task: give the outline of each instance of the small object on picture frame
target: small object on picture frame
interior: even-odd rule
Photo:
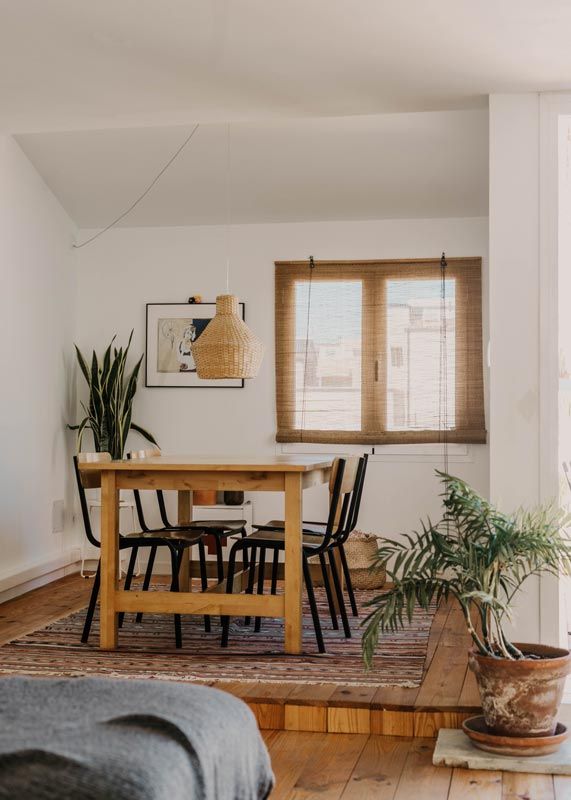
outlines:
[[[216,314],[216,303],[147,303],[146,311],[145,387],[215,388],[244,388],[244,379],[201,380],[197,375],[192,350],[192,343],[198,339]],[[240,317],[245,320],[245,303],[239,302]]]

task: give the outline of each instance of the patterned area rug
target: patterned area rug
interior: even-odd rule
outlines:
[[[255,633],[253,624],[246,626],[243,619],[234,619],[231,628],[229,648],[221,650],[219,618],[211,618],[212,631],[205,634],[202,617],[183,616],[183,649],[177,650],[174,645],[174,625],[172,615],[145,615],[141,624],[135,623],[133,614],[128,614],[119,635],[119,648],[112,653],[98,650],[99,623],[96,614],[88,646],[80,643],[85,611],[75,613],[0,648],[0,674],[23,674],[41,676],[81,676],[90,675],[200,682],[223,681],[241,681],[281,683],[416,687],[421,683],[430,630],[436,608],[427,613],[416,611],[411,624],[399,632],[382,636],[372,671],[366,673],[362,665],[360,621],[367,613],[361,610],[360,619],[350,617],[353,636],[347,640],[341,631],[333,630],[327,608],[324,589],[316,589],[327,654],[318,655],[309,609],[304,607],[303,634],[304,654],[295,657],[283,653],[283,620],[263,619],[260,633]],[[376,592],[358,592],[360,607]]]

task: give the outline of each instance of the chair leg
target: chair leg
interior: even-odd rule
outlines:
[[[215,546],[216,552],[217,574],[218,583],[222,583],[224,579],[223,547],[221,538],[214,534]]]
[[[248,567],[250,571],[248,578],[248,584],[245,593],[248,594],[252,594],[254,587],[255,569],[257,558],[257,548],[255,545],[252,549],[251,557],[247,559]],[[243,619],[245,624],[245,625],[249,625],[252,619],[248,616]]]
[[[325,557],[323,552],[319,554],[319,558],[325,590],[332,623],[333,629],[338,630],[339,627],[337,617],[337,613],[334,601]]]
[[[134,573],[138,555],[138,546],[132,548],[124,585],[124,591],[129,591]],[[121,628],[124,622],[125,612],[120,612],[118,616],[118,627]]]
[[[248,553],[248,552],[247,548],[244,548],[243,553],[243,569],[246,570],[249,568]],[[242,528],[240,532],[242,539],[243,539],[247,536],[247,532],[245,528]]]
[[[232,594],[237,549],[242,549],[237,542],[231,549],[226,580],[226,594]],[[221,647],[228,647],[230,617],[228,616],[222,616],[222,630]]]
[[[279,564],[279,553],[280,551],[276,548],[274,552],[272,567],[271,582],[271,594],[275,595],[277,591],[277,584]]]
[[[266,548],[261,546],[260,551],[260,556],[258,566],[257,595],[263,595],[264,590],[265,570],[265,564]],[[254,630],[255,632],[259,632],[261,628],[261,617],[255,617]]]
[[[171,560],[171,569],[172,573],[171,592],[179,592],[179,563],[180,565],[179,555],[174,547],[170,548]],[[179,614],[174,614],[175,640],[175,644],[176,648],[182,648],[182,641],[181,618]]]
[[[201,584],[202,592],[205,592],[208,588],[207,570],[204,541],[201,538],[198,543],[200,568]],[[211,621],[209,615],[204,615],[204,624],[205,632],[211,632]]]
[[[353,616],[358,617],[359,614],[351,578],[350,570],[349,569],[343,544],[339,544],[339,550],[341,563],[346,586],[352,611]]]
[[[346,638],[351,638],[351,630],[349,624],[341,585],[333,550],[328,548],[329,561],[338,605],[344,632]]]
[[[144,581],[143,582],[142,591],[147,591],[149,587],[152,576],[153,569],[156,556],[157,552],[157,545],[153,545],[150,550],[147,567],[145,573]],[[138,612],[136,616],[136,623],[142,623],[143,614],[142,612]]]
[[[303,570],[307,593],[318,647],[318,653],[325,653],[325,649],[320,621],[318,612],[308,560],[304,553],[303,558]]]
[[[100,563],[99,561],[95,576],[85,621],[81,639],[81,643],[87,643],[89,636],[100,587]]]

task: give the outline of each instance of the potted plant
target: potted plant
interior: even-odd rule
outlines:
[[[423,523],[420,531],[404,536],[402,541],[388,540],[378,549],[377,562],[388,563],[387,573],[394,586],[369,602],[371,610],[364,623],[363,650],[365,664],[370,666],[380,633],[404,626],[417,605],[427,610],[433,603],[451,597],[459,604],[473,644],[468,663],[476,675],[486,725],[490,733],[514,737],[552,736],[565,681],[571,667],[571,657],[568,650],[536,644],[518,644],[510,641],[505,629],[514,596],[530,576],[543,573],[558,574],[571,571],[571,543],[565,529],[567,517],[555,506],[542,506],[532,510],[503,514],[458,478],[437,471],[443,483],[444,516],[438,524]]]
[[[81,449],[82,440],[85,430],[90,430],[93,436],[95,451],[100,452],[109,452],[114,460],[123,458],[127,437],[130,430],[136,431],[152,444],[157,444],[152,434],[132,421],[132,405],[137,386],[137,381],[143,355],[139,359],[130,373],[126,374],[126,364],[133,334],[132,330],[125,349],[113,347],[116,336],[113,337],[100,362],[94,349],[92,353],[90,367],[76,344],[75,347],[78,363],[89,388],[89,399],[87,405],[80,403],[86,415],[78,425],[68,426],[77,432],[77,449]]]

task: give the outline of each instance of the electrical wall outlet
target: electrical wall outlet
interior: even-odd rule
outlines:
[[[53,501],[52,506],[52,533],[61,533],[64,529],[64,510],[65,508],[63,499]]]

